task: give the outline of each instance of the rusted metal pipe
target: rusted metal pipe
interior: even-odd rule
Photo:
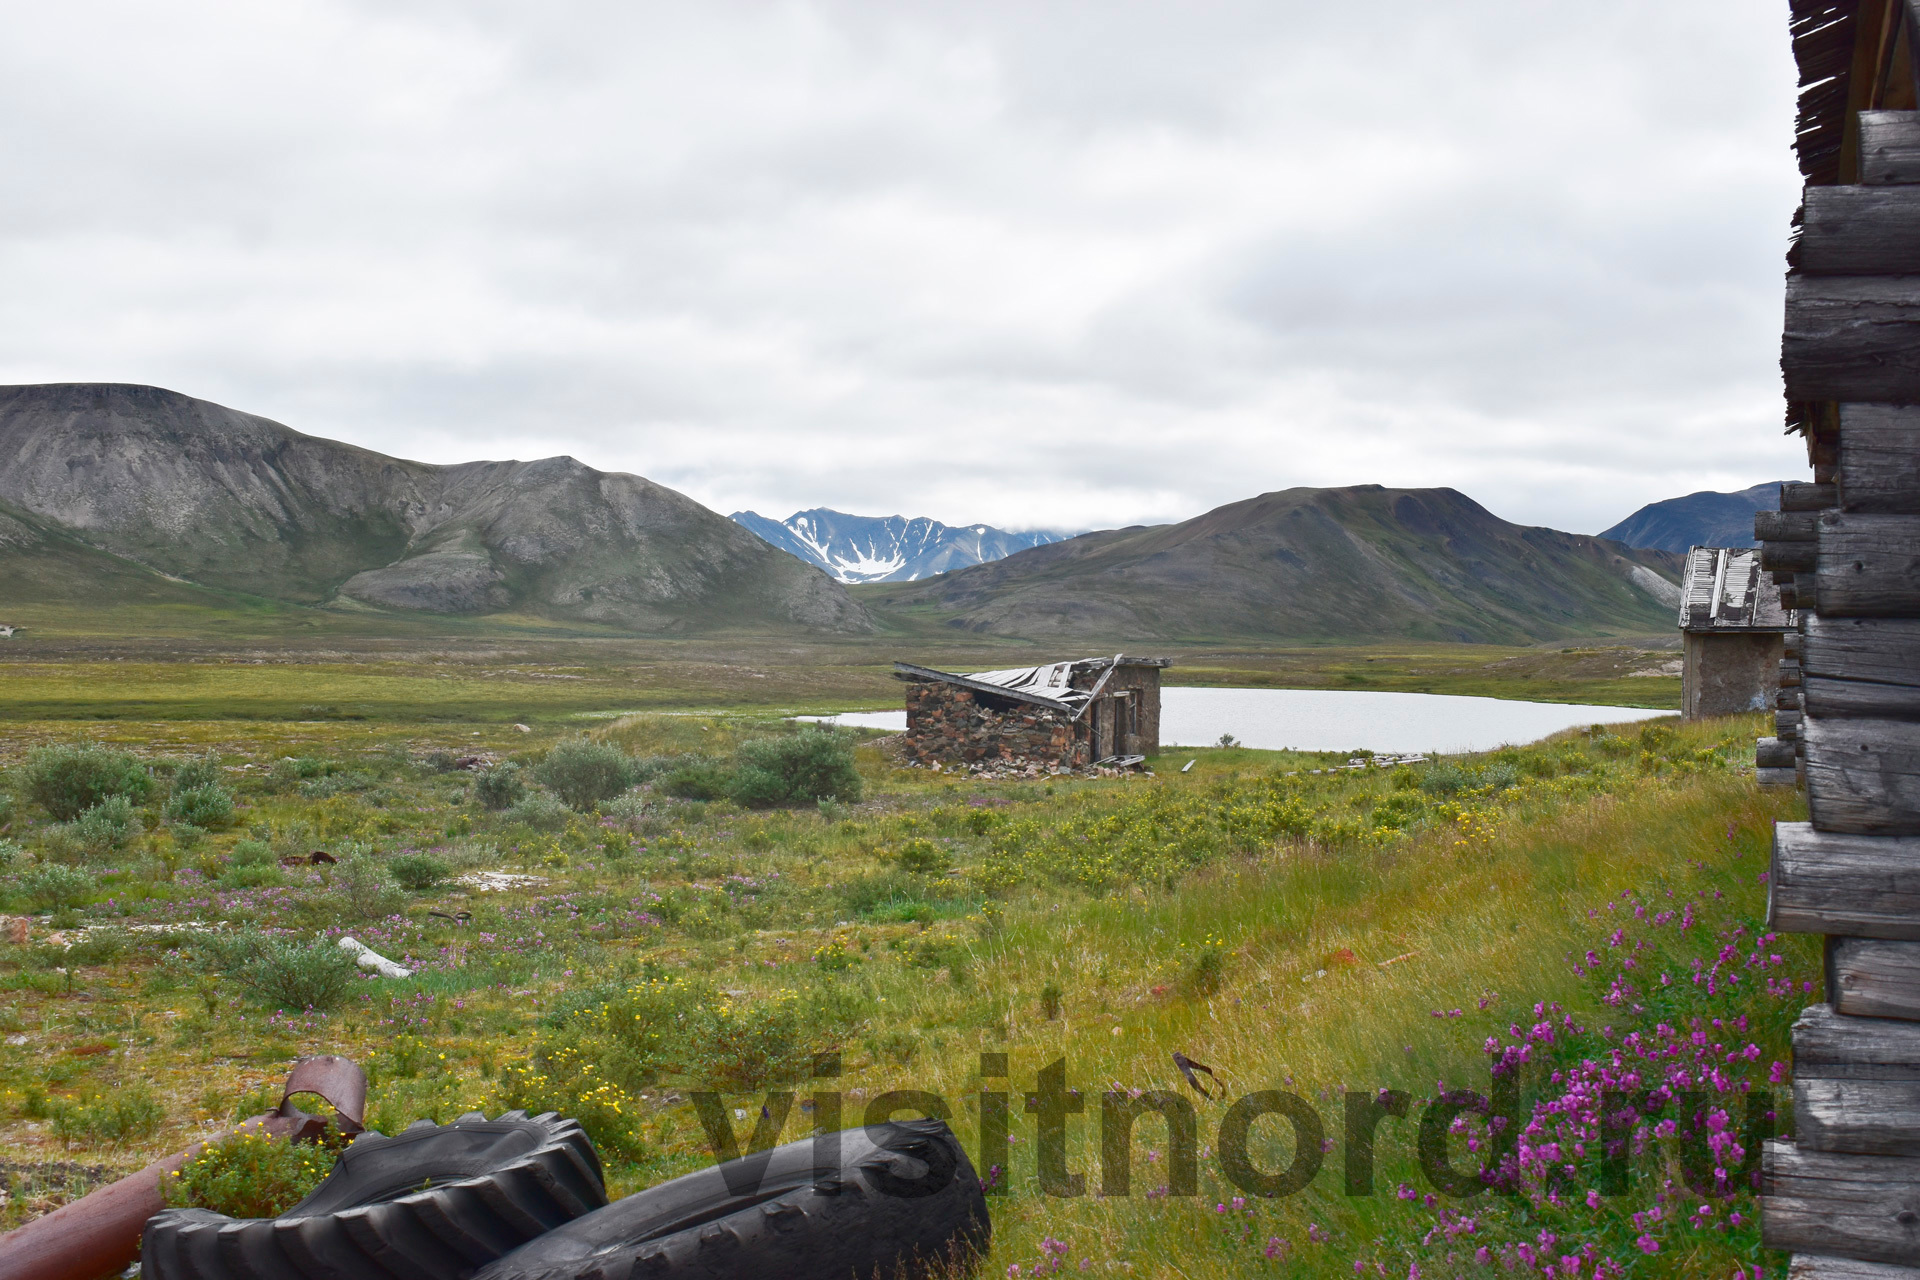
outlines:
[[[313,1140],[327,1123],[291,1104],[296,1094],[316,1094],[335,1108],[337,1128],[350,1136],[363,1132],[366,1077],[356,1063],[335,1054],[301,1058],[291,1071],[277,1110],[250,1118],[234,1129],[199,1142],[0,1236],[0,1280],[92,1280],[122,1270],[138,1257],[140,1240],[147,1220],[166,1207],[159,1189],[163,1180],[207,1146],[253,1126],[290,1141]]]

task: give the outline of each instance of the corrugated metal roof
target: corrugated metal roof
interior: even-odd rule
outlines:
[[[1757,548],[1691,547],[1688,553],[1677,625],[1684,631],[1735,630],[1788,630],[1794,625],[1790,612],[1781,607],[1778,590],[1770,576],[1761,571]]]
[[[1163,658],[1135,658],[1124,655],[1113,655],[1018,668],[964,674],[945,672],[900,662],[895,662],[895,673],[899,678],[937,680],[957,684],[984,692],[999,693],[1021,700],[1072,712],[1078,712],[1102,687],[1104,680],[1089,689],[1072,688],[1073,674],[1109,669],[1124,665],[1170,666],[1172,660]]]

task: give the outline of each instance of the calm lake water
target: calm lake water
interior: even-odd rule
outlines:
[[[1168,688],[1163,690],[1162,741],[1165,746],[1209,746],[1228,733],[1250,748],[1343,751],[1363,748],[1382,753],[1469,752],[1531,742],[1571,727],[1643,720],[1676,713],[1642,708],[1531,702],[1478,697],[1391,692],[1209,688]],[[806,718],[881,729],[904,730],[906,713],[902,710]]]

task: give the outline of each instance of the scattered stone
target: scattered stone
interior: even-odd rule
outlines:
[[[478,871],[459,876],[456,882],[482,892],[506,891],[521,888],[539,886],[549,882],[543,877],[500,871]]]

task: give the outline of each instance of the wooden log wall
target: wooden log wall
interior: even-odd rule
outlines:
[[[1798,779],[1806,787],[1810,822],[1776,825],[1768,911],[1773,928],[1825,935],[1825,1002],[1806,1009],[1794,1029],[1794,1138],[1768,1142],[1763,1161],[1763,1239],[1796,1254],[1789,1274],[1802,1280],[1920,1277],[1920,115],[1914,81],[1920,0],[1793,0],[1795,51],[1804,88],[1798,147],[1807,187],[1789,262],[1781,362],[1790,420],[1807,435],[1813,482],[1783,485],[1779,510],[1756,518],[1762,562],[1801,621],[1787,644],[1774,737],[1760,740],[1755,761],[1764,780]]]

